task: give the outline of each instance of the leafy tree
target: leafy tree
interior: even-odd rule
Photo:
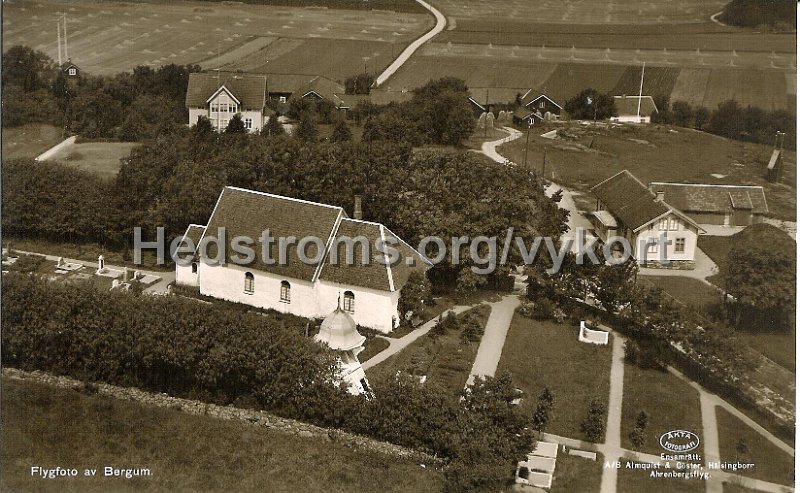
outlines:
[[[695,112],[692,106],[687,101],[674,101],[672,105],[672,114],[674,122],[677,125],[685,127],[691,127],[695,121]]]
[[[332,142],[344,142],[352,140],[352,133],[349,128],[344,118],[339,118],[336,122],[330,140]]]
[[[628,435],[631,442],[634,446],[638,448],[643,446],[646,440],[646,436],[643,429],[639,427],[635,427]]]
[[[694,126],[695,129],[702,130],[709,122],[711,118],[711,114],[709,110],[702,106],[697,109],[695,113]]]
[[[80,94],[70,102],[67,113],[70,130],[74,132],[90,138],[107,137],[114,135],[115,127],[121,123],[122,108],[120,103],[104,92]]]
[[[301,117],[299,122],[295,131],[295,137],[301,141],[309,143],[314,142],[318,139],[319,131],[314,116],[310,113],[304,113]]]
[[[598,119],[603,120],[617,115],[614,99],[611,95],[601,93],[593,88],[587,88],[566,102],[565,107],[565,111],[574,119]]]
[[[23,91],[28,92],[47,88],[54,68],[52,60],[42,51],[34,50],[28,46],[14,45],[2,54],[2,80],[3,88],[7,85],[15,85],[21,87]]]
[[[641,410],[639,414],[637,415],[636,420],[636,427],[643,429],[648,428],[650,416],[645,412],[647,411]]]
[[[48,90],[40,89],[25,93],[18,85],[4,85],[2,93],[3,116],[2,121],[2,127],[13,127],[33,122],[54,124],[60,126],[63,119],[61,111],[56,100]]]
[[[636,276],[638,269],[635,259],[631,258],[624,263],[617,265],[603,265],[599,267],[596,286],[594,290],[595,297],[602,305],[604,309],[610,313],[616,313],[620,306],[624,306],[632,301],[636,283]]]
[[[277,114],[274,114],[269,117],[267,124],[263,128],[260,135],[271,137],[277,136],[286,134],[282,124],[280,122]]]
[[[533,428],[541,433],[545,432],[551,420],[554,406],[554,396],[547,386],[545,387],[540,395],[533,417]]]
[[[345,94],[369,94],[375,79],[373,75],[364,73],[348,77],[345,81]]]
[[[401,291],[400,297],[398,303],[398,310],[404,321],[410,322],[416,316],[420,316],[423,312],[425,303],[431,301],[431,284],[423,272],[419,270],[413,270],[409,275],[405,285]]]
[[[242,134],[247,132],[245,125],[240,113],[236,113],[230,120],[225,130],[225,133],[230,134]]]
[[[138,114],[128,114],[120,129],[119,139],[124,142],[135,142],[141,139],[144,135],[146,131],[146,128],[141,118]]]
[[[655,123],[661,123],[670,124],[674,123],[674,118],[671,111],[670,104],[670,99],[668,95],[659,94],[652,97],[657,110],[654,110],[651,115],[651,121]]]
[[[590,408],[586,417],[581,425],[581,429],[589,441],[597,443],[604,438],[606,426],[606,406],[598,399],[593,399],[590,404]]]

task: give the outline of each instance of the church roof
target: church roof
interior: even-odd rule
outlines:
[[[413,269],[427,269],[429,263],[422,255],[401,240],[382,224],[348,218],[344,210],[340,207],[234,187],[225,187],[221,193],[204,234],[217,236],[224,227],[228,247],[235,236],[243,236],[257,241],[267,229],[274,240],[269,247],[269,256],[274,262],[266,263],[262,255],[260,242],[252,246],[257,258],[248,267],[284,277],[312,282],[322,280],[339,284],[392,292],[402,289]],[[309,241],[305,250],[306,259],[320,258],[319,262],[305,262],[301,260],[296,246],[288,249],[284,263],[279,261],[278,239],[293,237],[299,242],[305,238],[316,238],[321,242]],[[352,260],[348,260],[346,244],[353,239],[360,240],[352,243]],[[226,261],[232,263],[232,257],[240,255],[226,247]],[[212,242],[207,251],[210,258],[216,258],[216,247]],[[368,255],[365,260],[362,255],[364,242],[368,245]],[[382,253],[377,245],[386,244]],[[398,256],[386,257],[395,250]]]

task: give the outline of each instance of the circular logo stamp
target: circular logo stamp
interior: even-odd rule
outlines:
[[[700,439],[698,435],[692,432],[684,430],[674,430],[662,434],[659,441],[661,446],[667,451],[679,453],[692,451],[698,447],[700,443]]]

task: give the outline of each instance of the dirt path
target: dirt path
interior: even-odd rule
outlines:
[[[520,303],[519,297],[515,295],[504,296],[501,301],[489,304],[491,309],[475,360],[466,384],[467,387],[474,382],[476,376],[494,376],[500,359],[505,341],[515,310]]]
[[[605,444],[609,451],[621,450],[621,429],[624,383],[624,338],[615,334],[612,337],[612,364],[610,374],[610,382],[608,412],[606,431]],[[618,469],[614,468],[603,468],[600,493],[616,493]],[[614,456],[613,452],[605,457],[606,461],[619,461],[620,455]]]
[[[431,5],[423,0],[415,0],[421,5],[432,13],[436,19],[436,24],[432,29],[411,43],[375,80],[375,86],[378,87],[391,77],[420,47],[445,29],[447,22],[446,18],[441,12]]]

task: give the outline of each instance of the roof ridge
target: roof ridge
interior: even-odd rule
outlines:
[[[223,188],[244,192],[256,194],[275,198],[288,200],[311,205],[315,205],[325,207],[337,209],[342,209],[342,207],[313,201],[286,196],[255,190],[238,187],[228,185]]]
[[[763,190],[763,186],[759,185],[745,185],[723,184],[692,183],[668,182],[651,182],[651,186],[654,185],[665,185],[688,186],[715,187],[718,188],[755,188]]]

